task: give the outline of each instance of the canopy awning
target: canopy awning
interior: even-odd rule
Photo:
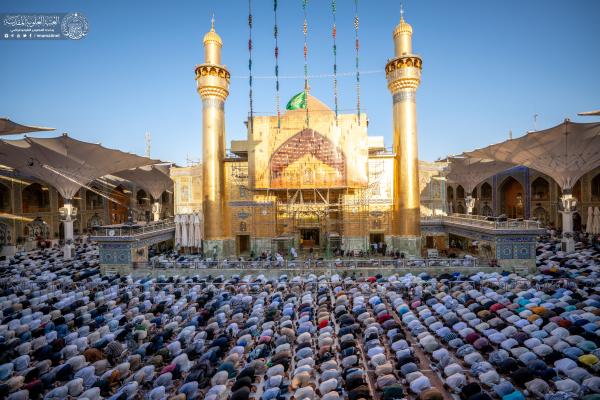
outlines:
[[[582,112],[578,113],[578,115],[583,116],[600,116],[600,109],[598,110],[590,111],[586,112]]]
[[[514,164],[491,159],[486,159],[458,156],[447,158],[449,171],[446,176],[449,182],[462,185],[468,195],[470,195],[475,187],[484,180],[498,173],[514,167]]]
[[[52,138],[27,138],[20,140],[0,140],[0,163],[32,177],[43,181],[56,188],[65,199],[71,199],[81,187],[87,185],[99,177],[122,170],[161,162],[159,160],[155,160],[133,154],[106,148],[101,145],[79,141],[65,134],[61,136]]]
[[[44,131],[51,131],[55,130],[55,128],[31,126],[19,124],[7,118],[0,118],[0,136],[5,135],[11,135],[22,134],[31,132]]]
[[[164,191],[173,188],[173,182],[169,176],[169,166],[164,164],[160,164],[158,165],[150,165],[122,171],[112,174],[116,176],[136,183],[149,193],[155,200],[158,200]]]
[[[530,167],[551,177],[558,183],[563,190],[571,190],[577,180],[587,172],[600,165],[600,123],[576,123],[566,120],[562,123],[549,129],[529,133],[523,137],[509,140],[480,149],[464,153],[468,157],[491,159]]]

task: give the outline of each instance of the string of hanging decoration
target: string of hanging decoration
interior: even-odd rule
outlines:
[[[335,114],[336,126],[338,122],[338,100],[337,63],[337,51],[336,38],[337,34],[336,19],[336,0],[332,0],[331,6],[332,8],[333,24],[332,29],[333,47],[332,52],[333,50],[333,81],[334,103]]]
[[[249,11],[248,15],[249,37],[248,43],[249,59],[248,63],[249,75],[249,106],[250,110],[249,121],[249,128],[251,134],[253,131],[253,115],[254,117],[253,108],[253,87],[252,64],[252,51],[253,47],[252,36],[253,21],[252,8],[252,1],[250,0],[248,2],[248,7]]]
[[[274,28],[273,33],[275,41],[274,55],[275,59],[275,92],[276,90],[275,98],[277,117],[277,128],[279,133],[281,126],[280,98],[279,68],[279,50],[278,43],[279,31],[277,15],[278,4],[278,0],[273,0],[274,18]]]
[[[359,0],[355,0],[354,5],[355,14],[354,18],[355,38],[355,56],[356,78],[356,86],[357,102],[356,106],[357,110],[358,123],[360,126],[360,82],[359,59],[359,27],[358,4]]]

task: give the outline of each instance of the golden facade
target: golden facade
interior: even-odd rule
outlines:
[[[393,150],[386,149],[382,137],[368,137],[368,118],[366,114],[335,114],[327,105],[307,93],[306,109],[289,110],[280,116],[255,116],[248,124],[247,140],[232,141],[228,155],[224,149],[224,104],[229,89],[229,73],[221,64],[221,40],[212,27],[204,38],[205,63],[196,68],[198,91],[203,101],[203,122],[202,207],[206,237],[212,247],[217,240],[235,242],[235,253],[241,253],[310,248],[320,252],[341,248],[347,251],[366,250],[370,243],[386,243],[389,249],[403,250],[393,238],[407,237],[419,244],[420,235],[421,191],[427,191],[428,210],[444,211],[444,196],[440,190],[435,196],[427,187],[439,169],[429,167],[420,178],[417,151],[416,108],[415,92],[420,81],[421,59],[412,53],[411,42],[412,28],[402,19],[393,34],[397,53],[385,68],[389,87],[394,99]],[[182,193],[191,193],[199,183],[193,170],[180,171],[174,170],[176,206],[182,213],[193,212]],[[222,254],[227,254],[226,244],[221,243]]]

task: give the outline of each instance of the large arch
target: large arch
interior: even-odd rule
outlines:
[[[536,201],[549,200],[550,185],[548,181],[542,177],[537,177],[531,184],[531,189],[532,199]]]
[[[123,223],[127,221],[128,214],[129,196],[125,192],[124,188],[119,185],[113,189],[110,196],[114,201],[109,201],[109,212],[110,224],[114,224]]]
[[[591,197],[592,201],[600,201],[600,173],[599,173],[593,177],[591,181],[591,189],[590,187]]]
[[[165,190],[166,191],[163,191],[160,197],[161,201],[161,218],[167,218],[170,216],[172,207],[171,206],[170,195],[169,191]]]
[[[290,165],[307,155],[310,155],[330,167],[336,172],[335,177],[323,179],[315,174],[320,171],[314,171],[309,168],[300,172],[301,177],[295,171],[292,178],[301,181],[312,182],[312,179],[306,175],[314,176],[316,181],[322,180],[326,182],[330,185],[345,185],[346,179],[346,161],[342,150],[327,138],[321,134],[311,129],[304,129],[288,139],[282,144],[277,149],[272,155],[270,161],[270,172],[271,186],[277,186],[283,183],[285,171]]]
[[[169,199],[169,192],[165,190],[165,191],[162,192],[161,197],[161,203],[165,205],[167,205],[168,204],[170,200]]]
[[[22,189],[22,207],[23,213],[27,213],[50,212],[51,210],[50,201],[49,188],[38,183],[33,183]]]
[[[141,189],[139,189],[136,194],[136,201],[138,206],[146,207],[146,206],[150,205],[152,201],[151,197],[145,190]]]
[[[447,186],[447,191],[446,189],[447,195],[447,200],[448,202],[452,202],[454,199],[454,191],[452,186]]]
[[[481,185],[480,191],[481,195],[481,199],[486,199],[491,200],[493,196],[492,191],[493,193],[492,187],[489,183],[485,182]]]
[[[541,222],[543,226],[547,226],[550,221],[549,216],[549,214],[544,207],[542,207],[540,203],[538,203],[533,211],[533,218]]]
[[[500,196],[500,207],[501,213],[506,215],[510,218],[524,218],[524,192],[523,187],[513,176],[508,176],[502,183],[499,188]]]
[[[572,190],[572,194],[580,203],[582,200],[582,188],[581,179],[579,179],[573,186]]]
[[[92,190],[86,189],[86,210],[96,210],[103,209],[104,205],[104,197],[97,193],[101,193],[101,189],[97,186],[93,185],[91,187]]]
[[[448,185],[446,188],[446,200],[448,213],[450,214],[454,212],[454,190],[452,186]]]
[[[465,197],[465,191],[462,185],[458,185],[456,189],[456,198],[459,199],[464,199]]]
[[[7,212],[11,212],[11,190],[7,186],[2,183],[0,183],[0,211]]]
[[[487,204],[484,204],[481,211],[481,215],[486,216],[493,216],[493,211],[491,207],[486,203]]]

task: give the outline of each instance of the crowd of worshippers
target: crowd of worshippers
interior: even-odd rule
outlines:
[[[444,399],[453,394],[465,400],[544,398],[550,400],[571,399],[600,400],[600,288],[592,252],[585,249],[573,255],[559,253],[551,242],[538,247],[539,279],[558,276],[570,279],[571,286],[535,288],[510,285],[518,277],[505,273],[478,273],[468,277],[452,275],[436,278],[426,274],[384,277],[380,275],[362,278],[309,275],[269,279],[264,276],[143,278],[100,275],[97,246],[79,245],[73,260],[64,260],[59,249],[39,250],[0,261],[0,397],[12,400],[39,399],[98,399],[315,400]],[[578,262],[586,262],[586,268],[573,268]]]

